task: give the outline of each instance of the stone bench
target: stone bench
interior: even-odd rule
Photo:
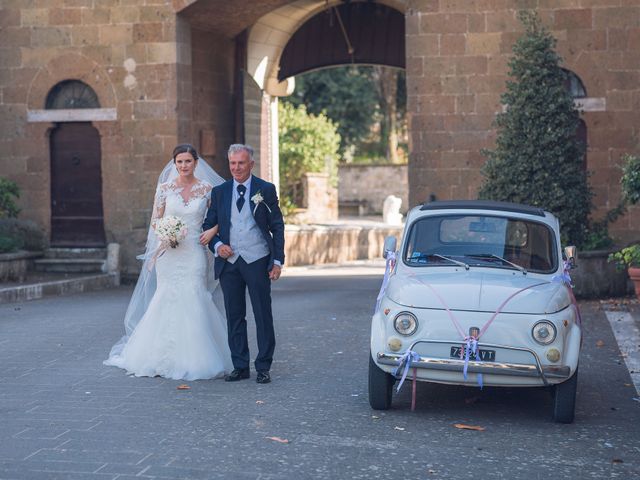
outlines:
[[[34,259],[37,258],[42,257],[43,253],[41,252],[36,252],[22,251],[0,254],[0,282],[6,282],[10,281],[19,282],[23,281],[26,277],[27,272],[31,269]]]

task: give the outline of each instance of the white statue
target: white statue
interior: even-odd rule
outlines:
[[[399,213],[402,203],[402,198],[392,195],[388,195],[385,199],[383,203],[383,222],[392,225],[402,225],[403,215]]]

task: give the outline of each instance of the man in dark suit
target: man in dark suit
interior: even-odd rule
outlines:
[[[214,188],[212,192],[211,201],[203,227],[204,231],[218,224],[220,230],[208,245],[215,255],[215,277],[220,279],[223,292],[228,326],[228,338],[234,369],[224,380],[236,381],[250,377],[249,368],[250,358],[247,335],[246,308],[245,294],[248,289],[254,314],[257,332],[258,354],[255,360],[258,384],[271,382],[270,371],[275,345],[275,339],[271,303],[271,282],[279,279],[284,261],[284,224],[275,186],[251,174],[254,164],[252,147],[235,143],[229,147],[228,158],[232,179]]]

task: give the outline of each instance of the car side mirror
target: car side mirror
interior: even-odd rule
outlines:
[[[383,252],[382,256],[386,259],[388,255],[389,252],[396,252],[397,240],[395,236],[387,236],[384,241]]]
[[[577,268],[577,264],[578,254],[576,246],[566,246],[564,249],[565,256],[568,262],[571,269]]]

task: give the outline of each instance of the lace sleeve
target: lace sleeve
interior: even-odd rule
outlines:
[[[206,191],[205,195],[207,200],[207,206],[208,208],[211,204],[211,199],[213,186],[211,184],[204,182],[202,183],[205,183],[206,189]]]
[[[168,188],[167,184],[160,184],[157,189],[155,195],[153,208],[151,220],[151,226],[155,229],[156,224],[158,220],[164,216],[165,207]]]

